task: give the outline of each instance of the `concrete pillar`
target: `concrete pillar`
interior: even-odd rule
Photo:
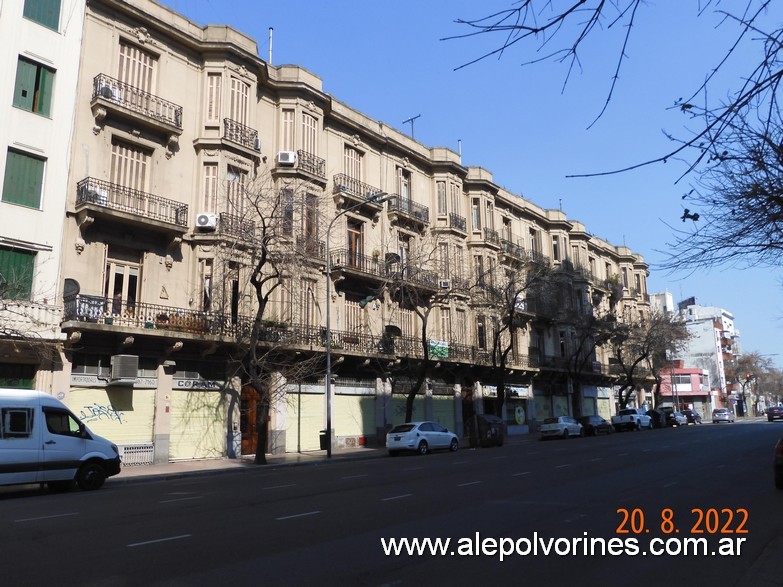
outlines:
[[[154,464],[164,464],[169,462],[171,423],[171,397],[173,386],[173,370],[166,368],[161,363],[157,368],[157,387],[155,393],[155,412],[153,426]]]
[[[270,399],[269,450],[270,454],[284,454],[286,451],[286,430],[287,426],[286,417],[287,385],[287,380],[281,373],[277,372],[270,377],[271,395]]]
[[[455,432],[460,438],[463,437],[465,432],[463,419],[462,396],[461,384],[455,384],[453,387],[455,418]]]
[[[391,384],[389,380],[385,380],[381,378],[376,378],[375,424],[376,445],[380,446],[384,446],[386,433],[392,428],[392,405]]]

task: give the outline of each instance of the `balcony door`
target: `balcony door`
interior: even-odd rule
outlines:
[[[141,271],[140,255],[136,252],[111,250],[107,259],[104,289],[104,294],[109,302],[112,315],[134,315],[136,308],[136,304],[140,297]]]
[[[360,221],[352,219],[348,219],[347,226],[348,264],[353,267],[360,267],[363,250],[362,225]]]

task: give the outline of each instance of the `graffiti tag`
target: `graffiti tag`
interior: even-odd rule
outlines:
[[[83,422],[87,423],[95,421],[109,420],[112,421],[116,420],[119,424],[123,424],[123,415],[122,411],[117,410],[109,405],[102,405],[95,403],[90,406],[84,406],[80,414],[80,418]]]

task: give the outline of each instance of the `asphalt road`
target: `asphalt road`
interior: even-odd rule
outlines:
[[[478,584],[599,585],[783,585],[783,575],[777,571],[783,546],[783,492],[774,490],[771,471],[772,446],[783,430],[783,423],[756,421],[615,434],[594,438],[529,442],[497,448],[334,463],[328,465],[242,471],[211,476],[107,486],[98,492],[7,492],[0,495],[0,573],[3,585],[129,586],[134,585],[474,585]],[[385,556],[381,539],[406,537],[452,539],[444,554]],[[685,545],[684,538],[705,538],[704,544]],[[712,555],[721,547],[733,549],[733,555]],[[499,550],[517,550],[500,558]]]

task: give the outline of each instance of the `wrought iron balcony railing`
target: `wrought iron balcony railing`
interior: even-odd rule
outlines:
[[[429,223],[429,207],[417,203],[409,199],[394,194],[388,201],[388,206],[390,211],[394,211],[405,217],[424,223]]]
[[[188,205],[183,203],[94,178],[90,177],[84,179],[77,184],[77,192],[76,205],[93,204],[110,209],[130,213],[142,217],[166,222],[184,227],[188,227]]]
[[[449,213],[449,227],[453,228],[460,231],[464,233],[467,231],[467,223],[465,217],[459,215],[454,213]]]
[[[496,230],[484,227],[484,237],[485,241],[495,245],[500,246],[500,238],[498,233]]]
[[[349,268],[357,271],[363,273],[376,276],[385,276],[385,264],[376,257],[372,257],[347,249],[341,249],[339,250],[330,252],[331,260],[331,266],[334,268]]]
[[[260,144],[257,130],[246,126],[229,118],[224,118],[224,138],[249,149],[260,151]]]
[[[93,92],[92,99],[101,98],[151,119],[182,129],[182,107],[128,84],[100,73],[93,79]]]
[[[326,257],[325,250],[325,241],[319,240],[303,236],[296,236],[296,243],[297,251],[303,253],[309,257],[315,258],[321,261],[325,261]]]
[[[299,168],[316,176],[325,180],[326,178],[326,161],[323,159],[303,150],[297,150],[298,166]]]
[[[501,247],[504,253],[513,258],[520,260],[526,260],[527,256],[523,247],[509,240],[503,239],[501,242]]]
[[[242,219],[241,217],[226,213],[220,213],[220,221],[218,225],[220,233],[228,236],[232,236],[247,241],[251,241],[255,239],[256,231],[255,221]]]
[[[335,193],[343,193],[361,200],[371,200],[383,193],[381,189],[362,182],[345,174],[336,174],[333,178]]]

